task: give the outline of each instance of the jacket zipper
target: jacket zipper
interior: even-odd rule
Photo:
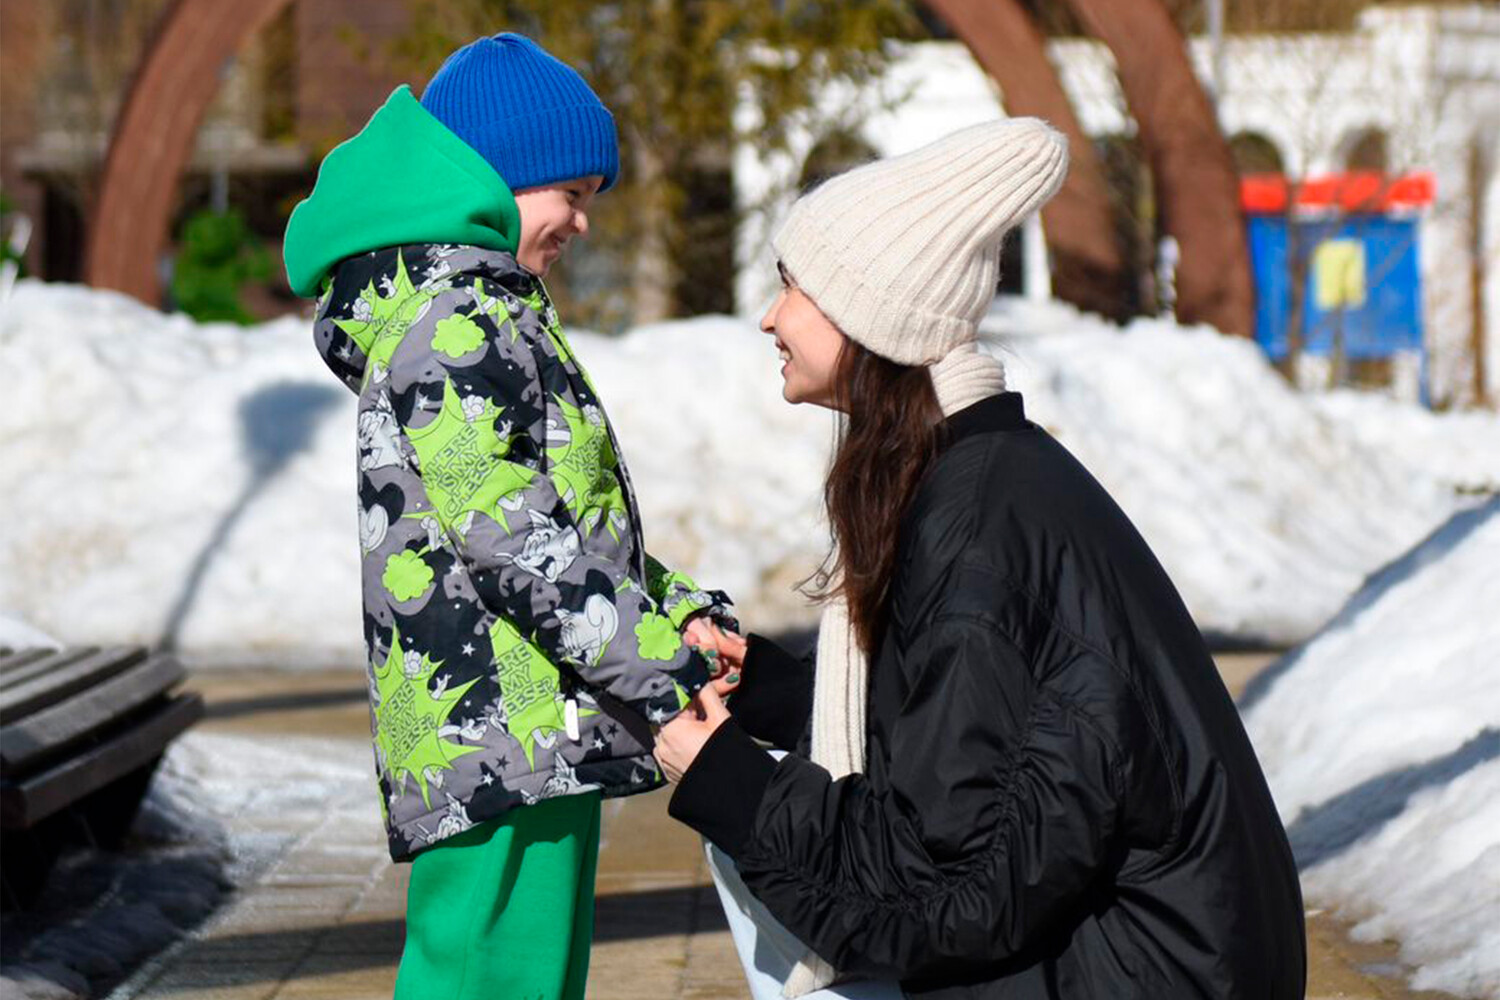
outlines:
[[[637,502],[632,483],[611,422],[602,402],[582,374],[581,365],[568,344],[568,354],[573,360],[574,372],[570,372],[566,363],[559,359],[577,396],[577,381],[583,381],[600,412],[602,421],[616,459],[616,471],[620,479],[630,521],[633,548],[632,563],[639,580],[645,581],[644,544]],[[564,724],[567,737],[575,744],[581,743],[580,714],[574,679],[569,671],[559,671],[559,686],[564,698]],[[545,309],[555,317],[555,310],[545,286],[538,277],[537,282]],[[545,389],[541,395],[545,414],[551,408]],[[567,344],[559,322],[557,334]],[[542,448],[543,460],[546,461],[546,449]]]

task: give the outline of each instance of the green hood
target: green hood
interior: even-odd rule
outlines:
[[[284,258],[291,289],[300,296],[316,297],[326,276],[340,260],[369,251],[411,243],[453,243],[515,253],[519,239],[520,217],[512,192],[490,164],[421,106],[407,85],[398,87],[359,133],[331,151],[321,165],[313,192],[293,210],[285,235]]]

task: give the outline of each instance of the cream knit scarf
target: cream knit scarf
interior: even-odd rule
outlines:
[[[812,729],[812,761],[828,770],[835,780],[864,770],[868,661],[853,639],[847,603],[839,596],[828,602],[821,620],[816,658]],[[1000,361],[980,352],[976,344],[968,341],[931,366],[931,377],[945,418],[982,399],[1005,391],[1004,368]],[[830,986],[838,977],[838,972],[810,949],[793,969],[783,987],[783,997],[794,998]]]

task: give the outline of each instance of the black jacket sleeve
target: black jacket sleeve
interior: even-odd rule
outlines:
[[[793,933],[843,972],[907,980],[994,963],[1039,940],[1079,899],[1105,866],[1122,796],[1117,754],[1106,736],[1083,711],[1035,684],[1021,651],[989,625],[953,617],[936,623],[906,652],[912,683],[891,732],[888,780],[879,787],[861,773],[834,782],[827,772],[803,759],[787,756],[763,781],[735,777],[736,753],[702,754],[673,798],[675,814],[711,836],[735,858],[746,884]],[[724,783],[735,782],[760,799],[747,831],[727,828],[748,810],[723,804],[741,791]],[[694,795],[690,782],[716,788],[713,797]],[[725,734],[722,747],[733,748],[733,735]]]
[[[768,638],[752,633],[748,637],[748,645],[742,679],[729,701],[728,707],[743,730],[751,736],[786,751],[794,751],[811,717],[813,690],[813,656],[799,659]]]
[[[694,763],[683,777],[669,804],[669,815],[691,826],[733,856],[740,855],[753,828],[755,815],[776,764],[770,753],[758,746],[735,720],[730,719],[720,725],[704,745]]]

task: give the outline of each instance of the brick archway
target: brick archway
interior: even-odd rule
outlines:
[[[925,0],[926,6],[938,14],[968,48],[975,61],[994,79],[1003,93],[1006,112],[1013,116],[1033,115],[1049,121],[1069,138],[1071,165],[1060,192],[1041,210],[1051,257],[1054,295],[1083,309],[1125,320],[1129,298],[1124,287],[1132,279],[1115,237],[1110,197],[1100,161],[1082,127],[1046,51],[1046,41],[1031,15],[1018,0]]]
[[[1254,292],[1232,158],[1207,97],[1193,72],[1184,43],[1162,0],[1065,0],[1087,30],[1114,53],[1122,91],[1136,121],[1154,174],[1164,228],[1181,243],[1181,263],[1177,273],[1177,315],[1183,322],[1206,322],[1225,332],[1249,336],[1253,332]],[[1112,245],[1112,222],[1103,174],[1045,51],[1045,41],[1019,0],[924,0],[952,28],[980,64],[1001,85],[1009,114],[1033,114],[1050,120],[1068,135],[1074,157],[1070,174],[1058,196],[1042,210],[1049,244],[1057,258],[1056,293],[1088,309],[1109,312],[1110,283],[1127,278],[1119,252]]]
[[[1194,70],[1184,39],[1163,0],[1066,0],[1085,28],[1114,53],[1119,81],[1153,173],[1158,216],[1164,231],[1177,239],[1181,251],[1176,276],[1176,317],[1182,323],[1206,323],[1229,335],[1254,336],[1255,292],[1234,163],[1214,110]]]
[[[179,178],[191,155],[198,128],[219,87],[221,68],[250,38],[293,0],[176,0],[164,14],[118,114],[105,162],[98,201],[92,218],[84,279],[91,285],[123,291],[151,305],[159,305],[161,292],[157,263],[165,246]]]

